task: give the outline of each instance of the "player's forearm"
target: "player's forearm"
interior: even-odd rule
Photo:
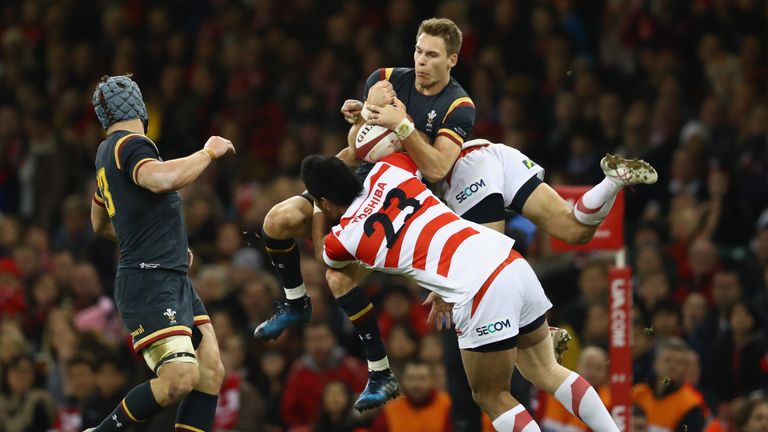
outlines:
[[[323,246],[325,238],[329,231],[329,227],[325,215],[321,212],[314,212],[312,220],[312,233],[313,247],[315,256],[320,262],[324,262],[323,255]]]
[[[365,124],[365,120],[360,115],[355,124],[350,127],[347,138],[348,150],[349,154],[351,154],[352,159],[354,159],[355,151],[355,141],[358,133],[361,127]]]
[[[432,183],[442,180],[448,173],[456,160],[447,157],[432,145],[419,132],[415,131],[402,141],[404,148],[415,163],[426,180]]]
[[[355,167],[357,164],[353,151],[351,151],[349,147],[345,147],[338,153],[337,153],[336,157],[344,162],[347,166],[351,167]]]
[[[188,185],[198,178],[201,173],[208,167],[212,160],[208,154],[202,151],[198,151],[186,157],[162,162],[151,162],[142,167],[138,174],[138,181],[139,185],[155,193],[162,193],[174,191],[181,189]]]

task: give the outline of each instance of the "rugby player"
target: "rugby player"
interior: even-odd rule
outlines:
[[[98,146],[95,164],[98,189],[93,198],[91,218],[94,231],[120,244],[120,260],[115,281],[115,301],[124,323],[132,336],[133,348],[142,355],[147,365],[158,376],[133,388],[108,417],[90,431],[119,431],[150,419],[164,408],[180,401],[175,427],[177,431],[211,431],[224,372],[213,327],[203,304],[190,283],[187,272],[192,259],[184,224],[182,197],[177,191],[194,181],[214,160],[234,151],[232,142],[217,136],[210,137],[201,150],[183,158],[163,161],[156,146],[146,135],[148,115],[139,87],[129,76],[105,77],[99,81],[92,99],[95,112],[108,137]]]
[[[363,98],[367,104],[354,100],[347,100],[341,110],[351,127],[348,136],[348,147],[336,156],[350,164],[354,164],[354,141],[358,131],[366,123],[380,125],[396,131],[404,146],[428,181],[437,182],[447,175],[459,154],[462,144],[473,130],[475,106],[464,90],[449,73],[457,63],[462,41],[461,31],[452,21],[442,18],[432,18],[422,22],[417,33],[414,54],[414,68],[386,68],[375,71],[367,78]],[[311,315],[311,305],[304,286],[299,266],[300,256],[294,237],[311,238],[313,203],[310,194],[290,198],[273,207],[265,218],[262,234],[265,246],[286,293],[286,301],[278,304],[275,314],[256,329],[255,336],[261,338],[277,338],[289,325],[307,322]],[[399,386],[391,372],[371,301],[355,286],[369,272],[349,266],[345,279],[335,279],[330,288],[340,307],[347,313],[363,343],[370,374],[368,384],[355,403],[355,408],[362,410],[379,406],[399,393]],[[356,173],[363,179],[373,164],[361,164]]]
[[[545,315],[551,305],[532,269],[513,248],[514,240],[487,227],[462,219],[444,204],[422,183],[417,166],[408,154],[394,153],[375,165],[363,184],[339,159],[312,155],[302,162],[302,180],[324,216],[339,223],[326,235],[315,229],[315,242],[323,245],[323,259],[330,268],[327,273],[329,282],[343,273],[335,270],[356,264],[378,271],[406,276],[430,291],[447,304],[454,304],[451,311],[464,367],[474,400],[491,418],[495,429],[502,431],[535,431],[540,430],[528,412],[508,392],[515,364],[526,378],[539,388],[551,393],[567,408],[595,431],[619,431],[593,388],[581,376],[557,364]]]

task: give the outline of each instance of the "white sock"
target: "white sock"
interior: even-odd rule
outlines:
[[[390,367],[387,356],[386,356],[382,358],[383,359],[372,361],[368,361],[368,370],[371,371],[380,371],[385,370],[390,368]]]
[[[577,220],[583,224],[588,225],[599,225],[610,211],[618,193],[623,187],[613,179],[606,177],[604,180],[589,190],[579,199],[574,207],[574,214]]]
[[[579,418],[592,430],[596,432],[616,432],[620,431],[594,389],[583,377],[573,371],[557,389],[554,394],[555,398],[571,413]]]
[[[520,404],[505,412],[491,422],[496,431],[503,432],[540,432],[540,428],[530,415],[525,409],[523,405]]]
[[[283,288],[286,295],[286,299],[291,300],[300,298],[306,295],[306,291],[305,286],[302,282],[302,284],[294,288]]]

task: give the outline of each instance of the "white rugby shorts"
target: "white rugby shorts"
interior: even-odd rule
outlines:
[[[453,316],[460,349],[475,348],[514,337],[519,334],[519,329],[531,323],[546,313],[552,306],[532,268],[514,249],[508,257],[486,281],[474,297],[454,306]]]
[[[455,212],[461,216],[488,196],[497,193],[502,195],[505,207],[509,207],[520,188],[534,176],[538,176],[541,181],[544,177],[544,171],[542,167],[514,148],[501,144],[494,144],[486,140],[476,139],[464,143],[461,154],[454,166],[447,182],[444,194],[444,202]]]

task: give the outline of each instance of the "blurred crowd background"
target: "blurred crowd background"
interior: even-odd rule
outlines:
[[[425,324],[424,291],[402,280],[375,275],[364,287],[375,300],[391,364],[403,382],[406,398],[361,417],[350,406],[368,376],[351,328],[325,286],[323,265],[312,258],[307,243],[301,269],[314,306],[314,323],[266,344],[251,338],[253,326],[270,316],[273,301],[283,295],[254,235],[270,206],[303,190],[297,175],[302,156],[312,153],[334,154],[344,146],[348,127],[338,112],[345,98],[361,98],[365,78],[378,67],[413,66],[412,53],[418,22],[430,16],[450,17],[464,30],[464,44],[453,75],[470,94],[478,111],[473,135],[516,147],[546,168],[549,184],[596,184],[602,177],[598,162],[605,152],[644,158],[660,171],[659,184],[627,191],[626,229],[635,294],[633,350],[635,382],[694,390],[710,431],[768,431],[768,347],[768,87],[768,2],[761,0],[506,0],[446,1],[178,0],[3,0],[0,11],[0,431],[77,431],[100,422],[131,386],[149,377],[149,370],[131,350],[111,296],[117,248],[92,234],[89,218],[95,150],[104,136],[89,102],[99,76],[131,72],[142,89],[150,113],[150,134],[166,160],[198,150],[212,133],[233,140],[238,155],[215,162],[198,181],[183,191],[190,244],[196,258],[190,275],[213,320],[227,373],[217,412],[216,431],[391,431],[400,412],[414,406],[433,431],[449,425],[441,337]],[[607,254],[551,253],[547,238],[513,216],[508,226],[554,303],[549,322],[569,329],[575,337],[564,361],[581,372],[604,395],[608,383]],[[522,383],[514,393],[543,421],[554,414],[544,398]],[[171,430],[174,412],[168,411],[140,429]],[[659,356],[658,343],[672,340],[677,356]]]

